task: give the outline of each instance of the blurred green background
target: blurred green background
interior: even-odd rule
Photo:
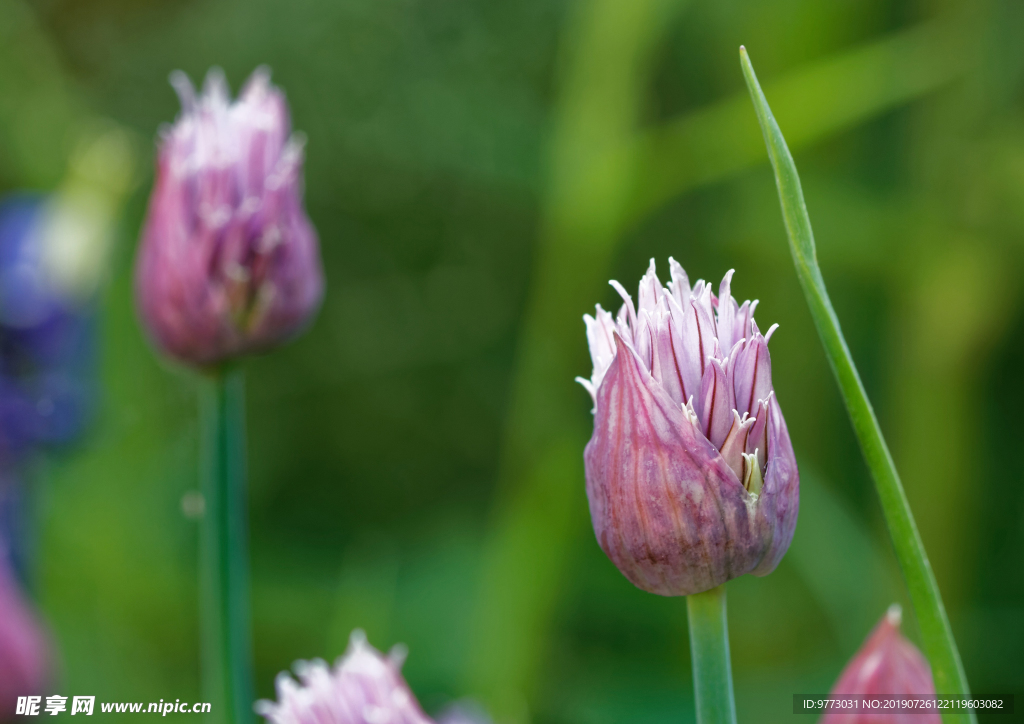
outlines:
[[[791,722],[793,693],[824,693],[890,602],[905,600],[876,498],[791,267],[772,176],[739,69],[737,47],[745,43],[800,168],[826,281],[903,476],[976,696],[1024,694],[1024,288],[1024,5],[1014,0],[805,0],[690,2],[679,0],[152,0],[0,0],[0,190],[56,188],[83,130],[113,122],[132,133],[141,171],[123,216],[102,307],[103,402],[93,429],[76,448],[33,465],[43,513],[37,594],[61,650],[61,694],[93,694],[104,701],[198,700],[196,525],[182,514],[181,498],[197,487],[195,380],[157,360],[143,339],[132,308],[131,264],[152,176],[153,138],[179,111],[167,74],[180,67],[198,81],[210,66],[221,65],[236,90],[256,65],[267,63],[290,99],[295,127],[308,134],[307,203],[321,237],[329,288],[321,316],[299,342],[247,363],[255,647],[259,694],[272,697],[274,675],[301,658],[339,656],[353,627],[363,627],[378,649],[408,643],[407,679],[429,713],[460,697],[475,697],[501,722],[602,724],[693,721],[685,604],[634,589],[600,552],[589,526],[581,454],[591,429],[590,398],[571,378],[590,371],[581,314],[617,302],[610,276],[633,290],[650,257],[675,256],[693,277],[718,279],[735,266],[734,294],[759,300],[760,327],[782,324],[772,344],[775,384],[802,468],[801,514],[793,545],[775,574],[729,583],[731,636],[739,718],[749,722]]]

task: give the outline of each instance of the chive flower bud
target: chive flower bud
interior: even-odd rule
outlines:
[[[278,702],[263,700],[256,702],[255,711],[271,724],[432,724],[430,719],[424,714],[400,673],[405,656],[404,649],[397,647],[386,657],[369,645],[363,632],[358,629],[352,633],[347,651],[330,669],[322,660],[297,663],[294,668],[299,680],[295,681],[286,671],[279,674],[276,681]]]
[[[900,633],[901,611],[899,605],[894,604],[841,674],[830,694],[830,698],[850,698],[858,700],[889,702],[916,700],[935,700],[935,688],[929,665],[917,648]],[[839,709],[826,711],[819,724],[900,724],[907,721],[916,724],[941,724],[941,718],[936,708],[917,708],[904,711],[870,711],[844,712]]]
[[[138,254],[135,281],[139,314],[154,343],[169,356],[198,367],[215,365],[232,357],[273,347],[298,333],[311,319],[322,299],[323,281],[317,235],[304,210],[302,199],[303,138],[291,134],[288,108],[283,93],[270,83],[267,69],[255,71],[234,103],[221,71],[212,69],[198,98],[189,79],[180,71],[171,76],[184,110],[173,126],[162,131],[156,177]]]
[[[683,268],[670,257],[671,280],[666,288],[659,281],[653,259],[639,286],[638,305],[618,282],[610,282],[625,301],[615,318],[598,304],[595,317],[584,316],[594,370],[590,380],[578,379],[594,398],[594,431],[584,453],[588,500],[595,534],[602,549],[625,576],[642,590],[669,597],[704,592],[742,574],[766,575],[774,569],[792,541],[798,510],[798,471],[788,431],[772,386],[768,343],[777,325],[762,335],[753,317],[757,301],[738,304],[730,292],[733,270],[724,275],[717,298],[702,279],[692,287]]]

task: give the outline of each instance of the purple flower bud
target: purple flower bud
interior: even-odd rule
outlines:
[[[24,599],[7,565],[5,553],[0,549],[0,721],[14,720],[18,696],[41,695],[47,684],[50,658],[47,638],[35,616]]]
[[[588,496],[595,533],[603,550],[629,580],[646,591],[667,596],[697,594],[744,574],[766,575],[774,569],[792,541],[798,509],[798,472],[786,425],[772,388],[768,342],[776,327],[762,335],[752,316],[758,302],[737,304],[730,292],[732,270],[723,279],[717,299],[703,279],[691,287],[682,266],[670,259],[672,281],[664,288],[656,275],[654,260],[641,281],[637,306],[619,283],[611,282],[625,302],[615,319],[598,305],[595,317],[584,316],[594,369],[591,380],[579,380],[594,397],[595,426],[584,454]]]
[[[405,654],[404,650],[394,650],[386,657],[369,645],[362,631],[353,631],[347,652],[330,668],[322,661],[300,662],[294,667],[300,683],[295,682],[285,671],[278,675],[276,683],[278,702],[263,700],[256,703],[254,710],[272,724],[432,724],[430,719],[423,713],[400,673]]]
[[[267,349],[297,334],[311,319],[322,299],[323,279],[317,237],[302,205],[303,139],[290,135],[290,121],[284,94],[270,83],[268,71],[259,68],[249,80],[234,104],[222,74],[212,69],[199,98],[184,73],[175,73],[171,79],[180,97],[184,111],[174,125],[162,133],[157,176],[141,241],[136,270],[136,292],[141,318],[157,346],[171,356],[193,365],[208,366],[244,353]]]
[[[901,608],[894,604],[841,674],[830,694],[832,698],[854,698],[858,700],[871,700],[935,698],[935,688],[929,665],[915,646],[900,634]],[[840,710],[827,711],[819,724],[939,724],[942,718],[935,708],[899,711],[844,713]]]

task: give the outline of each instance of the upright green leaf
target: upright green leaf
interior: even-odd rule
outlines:
[[[745,49],[740,47],[740,60],[774,170],[784,220],[797,273],[830,364],[838,383],[866,461],[874,479],[886,521],[921,631],[925,652],[930,662],[938,696],[969,700],[969,688],[938,587],[892,458],[829,299],[818,264],[813,234],[796,167],[782,134],[758,82]],[[944,710],[944,722],[977,722],[972,710]]]

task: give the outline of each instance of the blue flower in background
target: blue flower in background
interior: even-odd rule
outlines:
[[[29,454],[44,447],[68,443],[82,432],[95,398],[95,317],[89,304],[76,304],[54,284],[46,264],[43,229],[47,211],[46,199],[37,196],[17,195],[0,202],[0,546],[6,546],[17,570],[24,565],[24,492],[16,483],[20,465]]]
[[[92,400],[95,374],[95,320],[90,308],[77,308],[55,288],[47,275],[39,230],[45,206],[39,197],[15,196],[0,203],[0,465],[10,465],[35,446],[69,442],[82,430]]]
[[[43,202],[37,196],[12,196],[0,204],[0,321],[5,327],[20,328],[32,328],[40,323],[53,312],[56,302],[49,292],[46,272],[42,262],[42,250],[39,241],[39,221]]]

